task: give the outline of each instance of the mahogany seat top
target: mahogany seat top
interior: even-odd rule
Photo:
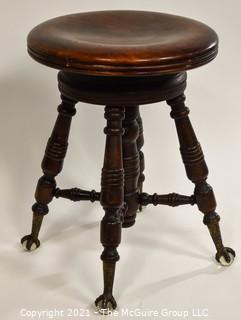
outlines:
[[[121,76],[158,75],[180,72],[195,68],[210,62],[218,53],[218,38],[216,33],[208,26],[200,22],[188,18],[156,12],[142,11],[99,11],[73,14],[64,16],[49,20],[35,27],[28,35],[28,52],[34,59],[43,64],[57,69],[89,75]]]

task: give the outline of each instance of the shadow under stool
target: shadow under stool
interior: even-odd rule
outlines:
[[[212,188],[207,182],[208,170],[202,150],[189,119],[189,109],[185,106],[186,71],[206,64],[216,57],[218,50],[218,37],[212,29],[197,21],[177,16],[155,12],[135,11],[101,11],[74,14],[56,18],[40,24],[31,31],[28,37],[28,52],[33,59],[45,65],[59,70],[58,83],[62,101],[58,108],[58,117],[47,145],[42,163],[43,176],[39,179],[35,195],[36,202],[33,206],[33,220],[31,234],[22,238],[21,242],[28,251],[41,246],[38,238],[43,218],[48,212],[48,205],[54,197],[65,198],[75,201],[88,200],[92,202],[100,201],[105,213],[101,223],[101,242],[104,248],[100,258],[103,262],[104,286],[103,294],[96,299],[95,304],[103,314],[117,306],[112,292],[116,262],[120,259],[117,248],[120,243],[122,227],[129,227],[134,225],[137,213],[142,207],[150,204],[175,206],[188,204],[197,206],[204,215],[203,222],[208,228],[216,248],[216,259],[222,266],[228,266],[234,261],[235,251],[223,245],[219,225],[220,218],[216,211],[216,202]],[[182,159],[185,167],[187,176],[195,185],[193,196],[185,196],[174,193],[163,195],[156,194],[151,195],[143,192],[144,172],[144,156],[141,150],[144,143],[142,122],[139,109],[141,105],[165,101],[171,108],[171,116],[175,121]],[[76,114],[75,104],[82,102],[105,106],[105,117],[107,124],[104,130],[106,140],[100,192],[83,190],[77,188],[61,190],[56,185],[55,177],[61,172],[68,145],[68,139],[72,117]]]

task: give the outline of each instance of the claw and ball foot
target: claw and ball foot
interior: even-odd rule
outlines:
[[[104,289],[103,294],[100,295],[95,301],[95,305],[97,309],[98,312],[103,315],[107,315],[111,313],[112,311],[116,309],[117,305],[117,304],[113,296],[113,287],[116,261],[118,261],[119,257],[118,253],[116,249],[105,248],[101,256],[103,260],[103,264],[104,284]],[[111,262],[106,262],[107,258],[112,259],[114,260]],[[102,222],[102,228],[103,226],[103,220]],[[121,226],[119,229],[121,230]]]
[[[35,204],[33,207],[33,210],[37,210],[37,208],[39,212],[41,208],[42,210],[42,214],[39,214],[35,212],[33,214],[32,229],[31,234],[25,236],[21,239],[21,243],[24,249],[28,251],[32,251],[36,249],[40,246],[40,242],[38,238],[39,233],[42,223],[44,215],[45,213],[46,215],[48,211],[48,207],[46,206],[40,206],[39,204]]]
[[[113,296],[112,295],[108,295],[102,294],[96,299],[95,304],[97,309],[100,314],[106,315],[108,314],[115,309],[116,309],[117,305],[117,304]]]
[[[233,263],[235,256],[235,251],[232,249],[223,245],[222,237],[221,235],[219,223],[220,219],[220,216],[214,212],[207,214],[204,217],[203,221],[207,226],[214,243],[217,250],[216,256],[215,257],[218,263],[222,266],[229,266]]]
[[[40,246],[40,242],[39,239],[32,237],[34,236],[30,234],[25,236],[21,239],[21,243],[24,249],[28,251],[33,251],[39,247]]]
[[[217,251],[216,258],[217,262],[219,262],[221,266],[230,266],[234,261],[236,255],[234,250],[228,247],[224,247],[222,251],[218,252]]]

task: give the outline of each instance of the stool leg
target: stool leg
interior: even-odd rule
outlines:
[[[174,99],[166,102],[170,105],[172,110],[171,112],[171,116],[175,121],[177,131],[180,145],[180,150],[185,167],[187,176],[195,185],[194,193],[199,210],[204,214],[204,223],[208,228],[214,243],[217,250],[216,259],[221,264],[226,266],[231,264],[233,261],[236,253],[230,248],[223,246],[219,223],[220,218],[215,211],[216,209],[216,200],[211,186],[207,184],[206,180],[208,176],[208,170],[201,147],[197,139],[188,116],[189,110],[185,105],[185,96],[182,95]]]
[[[102,171],[101,186],[101,196],[100,198],[101,204],[105,212],[105,214],[101,222],[101,242],[104,248],[101,258],[103,262],[104,286],[103,294],[96,299],[95,303],[99,311],[104,314],[108,312],[108,310],[115,309],[117,305],[112,293],[113,289],[114,276],[115,272],[115,265],[119,258],[117,248],[121,240],[122,217],[124,208],[124,176],[122,152],[122,137],[124,130],[122,127],[122,121],[124,118],[124,108],[107,106],[105,109],[105,117],[107,120],[107,126],[104,130],[106,137],[106,141],[104,163]]]
[[[138,109],[138,113],[137,120],[139,127],[139,135],[137,141],[137,148],[139,152],[140,170],[139,178],[138,181],[138,185],[139,193],[142,193],[143,191],[143,184],[145,180],[144,170],[145,168],[144,154],[141,150],[144,144],[144,140],[143,127],[142,119],[140,115],[139,106]],[[139,211],[142,211],[142,205],[139,205]]]
[[[134,225],[135,221],[136,215],[139,205],[138,196],[139,198],[138,182],[140,171],[140,166],[139,153],[137,147],[137,139],[139,135],[139,127],[137,122],[138,110],[137,106],[125,107],[125,120],[123,121],[123,125],[125,132],[122,140],[123,144],[123,154],[124,176],[124,195],[126,210],[122,227],[129,227]]]
[[[39,180],[37,186],[35,194],[36,203],[32,206],[33,214],[32,229],[31,234],[26,236],[21,239],[21,242],[25,249],[30,251],[35,249],[40,246],[40,242],[38,238],[43,218],[49,211],[48,204],[52,201],[56,187],[55,177],[61,172],[68,145],[68,139],[72,117],[76,112],[75,106],[76,102],[69,99],[61,95],[62,102],[58,108],[59,115],[58,116],[52,133],[48,141],[41,167],[44,174]]]

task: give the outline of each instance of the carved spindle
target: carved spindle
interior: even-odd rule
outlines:
[[[175,121],[178,136],[180,145],[180,150],[188,178],[195,184],[195,188],[194,193],[199,210],[204,214],[204,222],[208,227],[212,238],[217,250],[216,257],[218,261],[222,255],[228,264],[231,259],[229,254],[231,249],[223,246],[219,224],[219,217],[215,211],[216,209],[216,200],[211,186],[206,181],[208,174],[208,170],[201,147],[197,139],[188,116],[189,110],[185,105],[185,97],[183,93],[182,95],[174,99],[167,101],[168,105],[170,105],[172,110],[171,112],[171,116]]]
[[[103,262],[104,284],[104,293],[96,299],[95,304],[99,309],[116,308],[116,303],[112,293],[113,287],[115,268],[115,264],[119,259],[119,255],[117,249],[121,239],[122,213],[124,202],[124,176],[122,150],[122,135],[124,134],[124,130],[122,127],[122,121],[124,118],[124,108],[118,107],[106,107],[105,112],[105,117],[107,120],[107,126],[104,130],[106,137],[106,142],[104,162],[101,180],[101,195],[100,199],[102,207],[105,211],[105,215],[101,222],[101,242],[104,247],[104,250],[101,256]]]
[[[100,199],[100,193],[95,191],[96,190],[88,191],[77,188],[67,189],[62,189],[57,188],[54,194],[55,197],[57,198],[61,197],[62,198],[68,199],[74,201],[89,201],[93,202],[101,200]]]
[[[195,196],[187,196],[174,193],[172,193],[164,195],[159,195],[155,193],[152,195],[146,194],[148,193],[143,193],[139,195],[139,200],[140,204],[144,205],[153,204],[154,206],[159,205],[166,205],[174,207],[181,205],[185,205],[188,204],[193,205],[196,203]]]
[[[46,215],[49,211],[48,204],[52,201],[56,187],[56,183],[55,178],[62,169],[68,145],[68,139],[72,117],[76,112],[75,106],[76,102],[61,95],[62,102],[58,108],[59,115],[58,116],[53,130],[47,144],[44,157],[42,163],[42,168],[44,175],[39,179],[35,194],[36,203],[32,206],[33,214],[32,231],[30,235],[23,237],[21,241],[27,250],[32,250],[39,246],[40,244],[38,237],[44,215]]]
[[[138,110],[138,106],[133,106],[131,107],[126,107],[125,112],[125,119],[123,122],[123,126],[125,130],[125,133],[122,140],[123,142],[123,154],[124,176],[124,195],[125,201],[127,208],[124,218],[123,227],[128,227],[132,226],[135,222],[136,214],[139,206],[138,199],[139,190],[138,189],[138,182],[140,171],[139,153],[137,147],[137,139],[139,135],[139,127],[137,122]]]
[[[137,121],[139,128],[139,135],[137,139],[137,148],[139,152],[140,170],[140,172],[139,176],[138,183],[139,192],[142,193],[143,191],[143,184],[145,180],[144,169],[145,171],[145,163],[144,154],[142,150],[141,150],[144,144],[143,124],[140,114],[140,111],[138,106],[138,112]],[[139,210],[142,211],[142,205],[139,205]]]

